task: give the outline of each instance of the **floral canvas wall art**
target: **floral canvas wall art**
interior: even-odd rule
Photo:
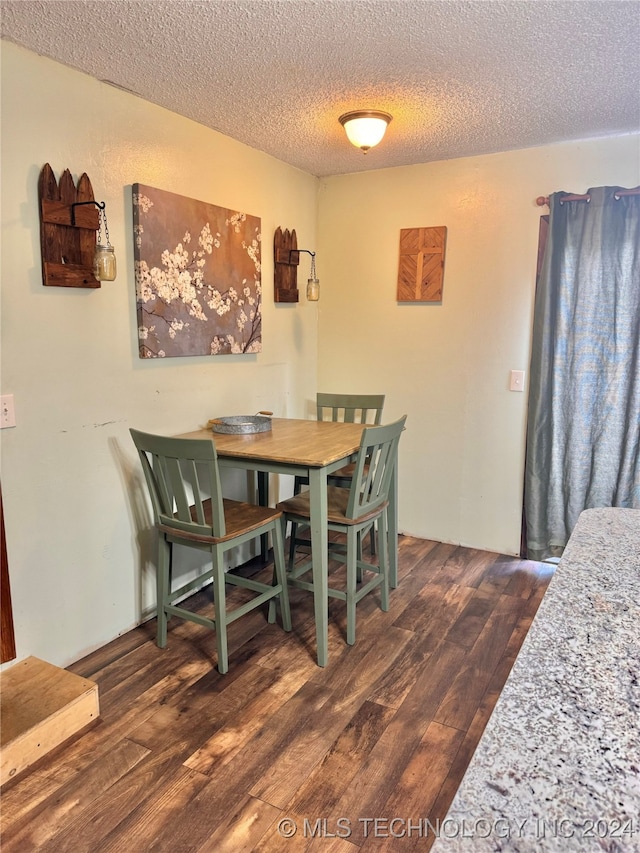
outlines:
[[[147,358],[252,353],[261,351],[261,218],[139,184],[133,184],[133,222],[136,296],[140,358]]]

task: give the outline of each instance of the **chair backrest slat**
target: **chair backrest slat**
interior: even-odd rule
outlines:
[[[363,432],[351,484],[346,514],[348,518],[355,519],[378,507],[387,501],[392,480],[399,441],[406,421],[406,414],[397,421],[388,425],[366,427]]]
[[[216,450],[213,441],[174,438],[154,435],[131,429],[130,433],[138,450],[151,498],[156,522],[180,531],[222,538],[226,533],[223,504]],[[211,523],[206,519],[205,502],[211,500]]]
[[[189,508],[190,504],[186,487],[188,483],[185,476],[185,472],[181,467],[180,459],[168,457],[159,457],[158,460],[166,475],[167,488],[176,510],[175,514],[181,521],[188,521],[191,517]],[[163,506],[163,514],[166,515],[172,514],[170,505]]]
[[[342,394],[318,393],[316,398],[317,412],[317,420],[343,421],[350,423],[369,423],[377,425],[381,423],[382,412],[386,395]]]

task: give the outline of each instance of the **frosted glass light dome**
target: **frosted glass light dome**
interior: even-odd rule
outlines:
[[[343,126],[350,142],[365,153],[372,147],[376,145],[381,141],[392,118],[390,114],[384,112],[372,110],[359,110],[346,113],[339,117],[339,121]]]

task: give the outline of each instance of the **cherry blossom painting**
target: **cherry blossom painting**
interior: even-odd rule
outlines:
[[[140,358],[166,358],[170,357],[254,353],[261,351],[261,218],[139,184],[133,184],[133,220],[136,299]]]

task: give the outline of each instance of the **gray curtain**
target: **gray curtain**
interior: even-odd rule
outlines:
[[[560,555],[583,509],[594,507],[640,507],[640,195],[616,197],[616,187],[599,187],[588,191],[592,201],[562,202],[563,192],[550,196],[550,221],[548,239],[536,294],[531,364],[525,484],[525,511],[528,557],[537,560]]]

